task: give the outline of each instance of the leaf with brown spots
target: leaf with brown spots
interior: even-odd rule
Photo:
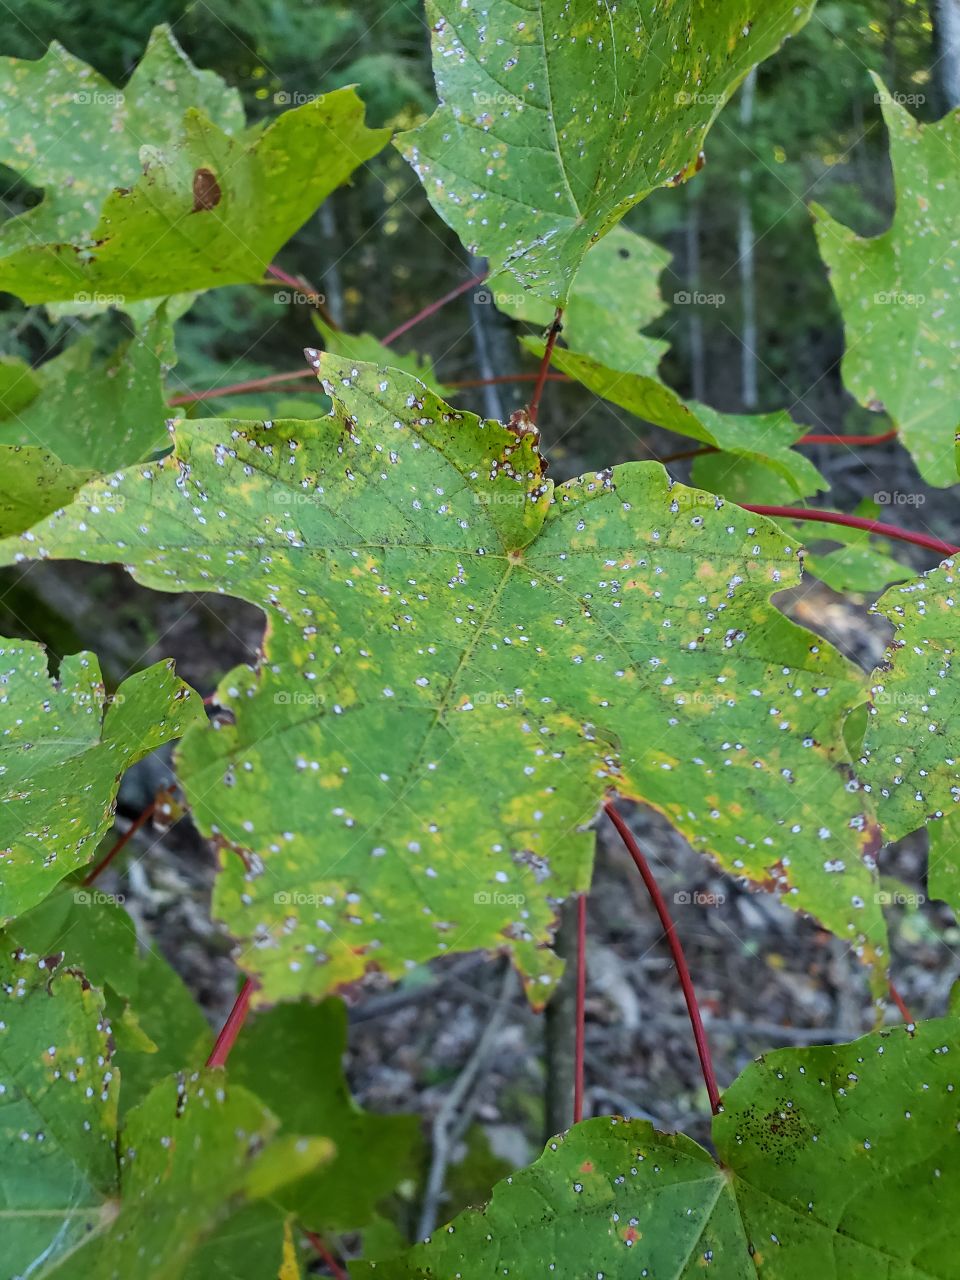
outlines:
[[[172,456],[116,476],[114,510],[79,499],[20,538],[0,542],[2,559],[63,558],[125,563],[141,583],[166,591],[216,590],[257,604],[268,618],[262,663],[227,674],[216,695],[230,716],[186,734],[178,765],[197,823],[221,845],[214,910],[241,942],[240,963],[262,983],[259,1000],[323,994],[378,968],[395,977],[438,954],[491,947],[511,952],[536,1003],[548,997],[558,968],[550,943],[557,902],[590,883],[594,815],[608,790],[647,801],[736,876],[774,881],[791,907],[811,913],[857,949],[882,987],[884,934],[872,859],[877,836],[842,739],[844,717],[866,698],[863,677],[832,648],[784,618],[769,597],[800,579],[798,548],[770,522],[670,480],[659,464],[631,464],[557,485],[545,477],[536,431],[520,417],[513,428],[452,409],[411,376],[325,355],[325,386],[335,403],[330,417],[313,422],[182,422]]]
[[[363,105],[352,88],[337,89],[286,112],[268,123],[246,127],[239,94],[213,73],[194,69],[166,26],[155,29],[143,57],[122,92],[55,43],[40,60],[0,58],[0,161],[45,190],[37,206],[5,221],[0,228],[0,287],[29,303],[107,299],[124,308],[136,300],[259,280],[277,251],[333,190],[387,143],[389,131],[366,128]]]
[[[860,1280],[873,1275],[929,1280],[953,1278],[960,1244],[960,1219],[943,1208],[960,1183],[960,1076],[960,1019],[946,1019],[880,1032],[849,1044],[775,1051],[747,1067],[723,1096],[723,1111],[713,1120],[713,1137],[720,1163],[686,1136],[660,1134],[648,1122],[607,1117],[585,1121],[552,1140],[538,1161],[498,1184],[486,1209],[467,1211],[400,1257],[351,1264],[351,1275],[368,1280],[409,1280],[429,1276],[475,1280],[542,1275],[628,1280],[646,1276],[670,1280],[706,1275],[723,1280],[806,1280],[821,1274],[836,1280]]]

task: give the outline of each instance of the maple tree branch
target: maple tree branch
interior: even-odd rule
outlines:
[[[340,1265],[334,1257],[322,1237],[317,1233],[310,1231],[305,1231],[305,1236],[326,1266],[334,1280],[349,1280],[347,1273]]]
[[[527,416],[531,423],[536,423],[543,391],[547,381],[550,362],[555,344],[562,327],[563,307],[557,307],[548,334],[537,378],[527,411]]]
[[[889,983],[889,993],[892,999],[905,1023],[909,1025],[915,1025],[915,1020],[899,992],[891,980]]]
[[[198,391],[188,391],[169,398],[168,403],[173,406],[198,402],[234,394],[244,394],[258,391],[277,384],[311,378],[316,378],[316,370],[309,368],[304,370],[273,374],[246,381]],[[318,382],[316,389],[322,390]],[[315,388],[309,387],[303,390],[311,390]]]
[[[794,445],[838,445],[855,446],[879,444],[898,438],[898,432],[895,428],[887,432],[876,435],[847,435],[813,434],[804,435],[795,441]],[[719,448],[711,445],[681,451],[659,458],[662,464],[721,452]]]
[[[895,428],[879,434],[859,434],[847,435],[819,434],[809,434],[801,437],[795,443],[808,445],[821,444],[832,445],[841,444],[850,446],[873,445],[887,442],[897,439],[899,431]]]
[[[528,382],[537,382],[541,376],[540,371],[499,375],[494,377],[453,381],[444,380],[445,386],[461,389],[466,389],[507,383]],[[547,372],[546,381],[551,382],[570,382],[574,381],[568,375],[556,372]]]
[[[251,997],[257,985],[249,976],[244,981],[206,1062],[208,1068],[225,1066],[230,1053],[248,1014]]]
[[[644,855],[630,829],[610,800],[604,803],[604,810],[613,823],[639,871],[659,917],[678,975],[692,1028],[698,1056],[712,1111],[716,1115],[720,1108],[720,1096],[708,1042],[691,976],[679,938],[665,901]]]
[[[157,809],[168,799],[172,792],[172,788],[165,788],[155,796],[131,824],[127,830],[117,841],[101,861],[95,865],[81,882],[84,887],[93,883],[125,846],[137,831],[153,816]]]
[[[383,346],[390,346],[397,338],[411,329],[449,303],[483,282],[489,273],[485,272],[467,280],[424,308],[413,316],[399,325],[388,333],[381,341]]]
[[[334,330],[339,329],[326,305],[325,296],[318,290],[302,277],[294,277],[272,263],[267,269],[268,274],[278,280],[287,284],[297,292],[304,292],[307,302],[316,309],[326,324]]]
[[[912,531],[888,523],[838,512],[811,508],[742,504],[743,509],[762,515],[832,524],[859,529],[906,542],[949,556],[959,553],[960,548],[937,537]]]
[[[584,1078],[586,953],[586,914],[587,894],[579,894],[577,902],[577,961],[576,984],[575,1046],[574,1089],[574,1123],[579,1123],[583,1118]]]

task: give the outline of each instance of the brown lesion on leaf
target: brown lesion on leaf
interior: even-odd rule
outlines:
[[[222,192],[215,174],[209,168],[201,167],[195,171],[192,184],[193,204],[192,213],[212,210],[221,202]]]

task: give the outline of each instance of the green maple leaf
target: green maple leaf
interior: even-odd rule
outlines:
[[[659,288],[659,278],[672,256],[658,245],[619,224],[589,250],[578,273],[563,316],[563,336],[568,347],[609,366],[653,375],[669,343],[643,335],[642,330],[667,309]],[[508,316],[546,328],[553,320],[554,308],[539,296],[519,290],[515,278],[507,271],[487,280],[481,290]]]
[[[960,265],[958,252],[960,188],[956,156],[960,147],[960,111],[954,111],[936,124],[920,124],[874,77],[889,135],[897,204],[891,228],[881,236],[864,239],[813,204],[818,242],[844,321],[847,344],[842,367],[844,384],[863,405],[888,412],[927,483],[944,488],[959,482],[953,444],[960,417],[956,405],[960,392],[960,322],[954,306],[953,288]]]
[[[84,483],[93,477],[94,471],[67,466],[51,451],[43,447],[0,446],[0,537],[25,531],[42,516],[67,504]]]
[[[307,1272],[306,1259],[302,1267],[298,1246],[299,1232],[295,1232],[293,1219],[285,1216],[273,1201],[258,1200],[235,1213],[200,1244],[194,1253],[184,1274],[184,1280],[239,1280],[243,1277],[259,1280],[301,1280]],[[316,1258],[315,1250],[306,1246],[309,1261]]]
[[[252,1089],[282,1122],[282,1133],[322,1133],[336,1144],[336,1158],[329,1164],[285,1188],[277,1200],[312,1230],[353,1230],[367,1225],[377,1204],[407,1176],[412,1176],[419,1145],[419,1119],[414,1116],[377,1116],[366,1113],[352,1101],[341,1064],[347,1045],[347,1014],[342,1000],[331,998],[318,1005],[283,1006],[257,1014],[249,1020],[230,1056],[230,1079]],[[304,1080],[314,1081],[309,1090],[303,1088]]]
[[[268,125],[245,128],[239,96],[214,74],[193,69],[166,27],[156,28],[141,62],[122,93],[56,44],[38,61],[0,60],[0,160],[45,190],[39,206],[7,221],[0,229],[0,286],[28,302],[76,301],[125,306],[129,301],[258,280],[275,253],[333,190],[386,143],[390,131],[365,128],[362,104],[352,88],[336,90],[285,113]]]
[[[38,377],[27,363],[18,357],[4,356],[0,358],[0,412],[5,416],[15,413],[28,404],[40,392],[41,384]]]
[[[243,1204],[273,1195],[286,1181],[302,1176],[333,1154],[325,1138],[276,1138],[277,1121],[248,1090],[226,1086],[222,1070],[166,1077],[130,1115],[118,1134],[119,1075],[112,1061],[111,1030],[100,993],[75,971],[51,971],[50,962],[19,954],[0,958],[0,1131],[5,1151],[2,1209],[4,1224],[4,1275],[69,1280],[105,1280],[141,1274],[156,1280],[176,1280],[202,1238]]]
[[[230,721],[185,735],[178,764],[197,823],[223,847],[213,910],[243,943],[242,964],[262,980],[262,1000],[333,990],[376,965],[393,976],[444,951],[496,947],[511,950],[534,1000],[547,996],[558,966],[547,945],[558,900],[588,887],[593,839],[588,829],[608,788],[647,801],[733,873],[765,883],[842,935],[875,965],[884,937],[869,855],[878,840],[840,733],[847,712],[866,698],[863,677],[832,648],[790,622],[768,600],[800,579],[797,549],[772,523],[672,482],[658,464],[632,464],[555,486],[546,477],[535,430],[486,422],[448,407],[411,376],[324,356],[325,387],[334,400],[333,415],[317,422],[181,422],[173,455],[112,478],[113,508],[84,496],[21,537],[0,542],[0,561],[59,558],[124,563],[141,583],[166,591],[215,589],[261,606],[269,620],[262,664],[230,672],[216,694]]]
[[[122,1073],[121,1115],[140,1102],[160,1079],[181,1068],[198,1066],[206,1059],[213,1041],[207,1021],[177,974],[157,951],[139,944],[132,918],[111,897],[96,890],[62,886],[7,928],[6,937],[26,953],[51,957],[62,956],[60,968],[79,971],[103,992],[114,1035],[114,1062]]]
[[[694,401],[685,401],[663,382],[622,360],[612,365],[581,352],[555,346],[551,363],[599,396],[649,422],[717,449],[720,453],[697,458],[694,473],[696,482],[734,501],[776,501],[804,498],[830,486],[811,461],[791,447],[808,430],[783,410],[753,415],[730,415]],[[525,339],[525,344],[536,354],[543,354],[543,340]]]
[[[37,905],[63,878],[92,860],[99,841],[111,826],[119,779],[126,768],[205,717],[199,697],[174,676],[172,661],[159,663],[126,679],[111,699],[107,699],[95,655],[83,652],[63,659],[57,679],[50,678],[43,646],[29,641],[0,640],[0,920],[7,920]],[[101,495],[95,489],[90,494],[95,506]]]
[[[494,273],[508,268],[523,288],[560,306],[565,303],[587,249],[655,188],[680,181],[695,170],[706,133],[725,102],[754,65],[772,54],[785,37],[802,27],[812,12],[812,0],[769,0],[762,6],[738,0],[707,5],[700,0],[679,0],[664,9],[648,0],[625,0],[614,6],[576,0],[546,12],[543,3],[501,1],[483,10],[447,0],[428,0],[439,108],[424,125],[399,137],[396,144],[417,171],[431,204],[473,253],[489,258]]]
[[[928,891],[931,898],[944,901],[950,906],[956,916],[960,916],[960,814],[953,809],[941,819],[930,823],[927,828],[929,841],[928,864]],[[956,1011],[951,1004],[951,1012]]]
[[[851,1044],[773,1051],[746,1068],[726,1093],[712,1129],[720,1164],[685,1135],[661,1135],[648,1122],[608,1116],[587,1121],[552,1139],[540,1160],[498,1184],[486,1209],[471,1209],[399,1258],[351,1265],[351,1274],[375,1280],[455,1276],[460,1280],[542,1274],[627,1280],[646,1275],[672,1280],[708,1273],[724,1280],[755,1280],[757,1274],[783,1280],[806,1280],[821,1272],[839,1280],[860,1280],[875,1273],[926,1280],[954,1275],[960,1235],[955,1215],[943,1215],[943,1191],[960,1177],[955,1128],[960,1122],[955,1060],[960,1049],[960,1021],[949,1018],[873,1034]]]
[[[163,392],[163,376],[174,360],[165,310],[161,308],[146,324],[142,333],[120,344],[107,356],[98,355],[99,334],[96,327],[59,355],[35,369],[20,365],[18,379],[11,367],[7,387],[0,387],[0,499],[17,492],[17,485],[7,476],[7,463],[14,455],[9,445],[49,450],[63,466],[59,470],[79,469],[100,473],[141,460],[170,445],[164,422],[168,415]],[[46,478],[57,474],[55,464]]]
[[[921,577],[887,591],[873,608],[891,621],[896,631],[883,663],[874,673],[869,716],[860,759],[860,777],[872,792],[886,841],[894,841],[952,810],[960,799],[960,755],[955,718],[959,704],[951,679],[954,656],[960,642],[960,620],[957,613],[958,583],[954,561],[950,560]]]

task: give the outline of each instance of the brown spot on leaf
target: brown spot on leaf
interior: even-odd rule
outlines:
[[[193,207],[192,212],[207,211],[214,209],[220,202],[222,197],[221,189],[215,175],[211,169],[201,167],[195,171],[193,182]]]

